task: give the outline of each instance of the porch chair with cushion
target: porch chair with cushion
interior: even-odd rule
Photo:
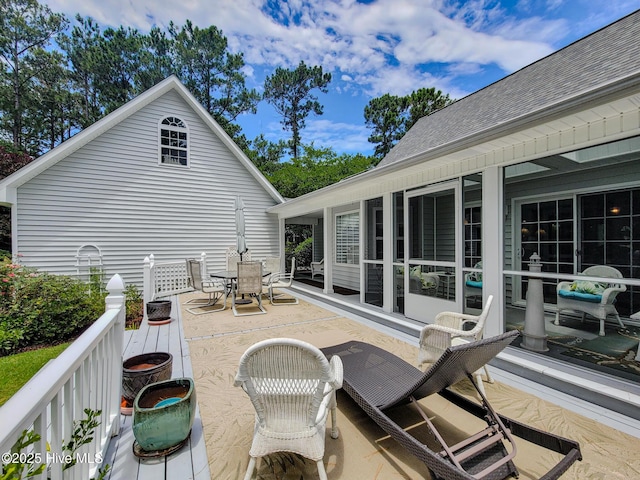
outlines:
[[[235,316],[239,316],[261,314],[267,313],[262,304],[262,266],[261,262],[255,261],[237,262],[237,278],[232,287],[232,309]],[[251,307],[245,307],[247,311],[240,313],[237,308],[238,300],[239,295],[250,300]],[[253,298],[257,301],[258,311],[253,306]]]
[[[240,359],[238,372],[235,379],[235,386],[241,386],[249,397],[256,411],[254,434],[249,454],[250,459],[244,480],[250,480],[259,458],[277,452],[288,452],[308,458],[316,462],[320,480],[327,480],[327,475],[323,463],[326,421],[329,411],[332,419],[331,437],[335,439],[339,436],[336,424],[336,390],[342,387],[342,362],[338,356],[328,361],[321,351],[309,343],[287,338],[275,338],[259,342],[250,347]]]
[[[481,272],[472,272],[465,274],[464,295],[465,298],[474,297],[478,296],[482,297],[482,288],[483,284]],[[482,269],[482,262],[479,262],[474,265],[474,268],[478,269]]]
[[[291,271],[288,273],[275,273],[269,277],[269,281],[267,285],[270,303],[274,305],[297,305],[299,302],[297,297],[280,292],[275,292],[276,289],[289,288],[292,286],[296,265],[295,257],[291,257]]]
[[[431,368],[424,372],[388,351],[370,344],[354,340],[321,350],[332,360],[337,356],[342,359],[344,371],[343,388],[373,421],[410,453],[426,464],[431,478],[451,480],[495,480],[519,475],[514,460],[517,454],[516,436],[543,448],[533,450],[551,469],[543,475],[535,478],[557,479],[577,460],[582,459],[578,442],[538,429],[500,415],[490,404],[486,396],[475,386],[482,400],[479,404],[448,388],[465,378],[469,378],[499,353],[519,335],[517,329],[500,335],[447,348]],[[436,393],[452,404],[442,407],[442,413],[437,415],[420,401]],[[425,425],[438,443],[440,451],[432,450],[425,441],[426,434],[419,431]],[[486,422],[486,427],[476,432],[477,418]],[[413,419],[413,411],[420,415],[422,421]],[[560,453],[552,461],[549,451]],[[437,422],[432,422],[432,416],[437,416]]]
[[[434,272],[422,272],[422,266],[415,266],[410,269],[409,274],[409,292],[414,293],[432,296],[436,296],[439,288],[440,280],[440,276]]]
[[[197,315],[225,310],[226,304],[226,294],[227,290],[223,282],[203,279],[203,270],[201,261],[197,259],[186,259],[186,265],[189,285],[195,290],[208,294],[208,299],[199,298],[191,299],[183,304],[193,307],[186,309],[189,313]]]
[[[442,312],[437,315],[433,324],[425,325],[421,330],[419,342],[418,364],[433,363],[437,361],[447,348],[453,345],[458,345],[482,339],[485,324],[494,296],[489,296],[483,310],[479,316],[452,312]],[[488,383],[494,383],[486,365],[481,369],[474,371],[473,377],[478,390],[485,394],[482,373],[483,368]]]
[[[310,267],[311,265],[311,275],[312,279],[313,279],[315,275],[323,275],[324,273],[324,258],[318,262],[311,262]]]
[[[615,307],[615,301],[618,294],[626,291],[626,286],[616,282],[578,281],[573,282],[566,281],[557,283],[557,310],[554,324],[559,326],[559,316],[562,311],[573,311],[582,313],[582,321],[584,322],[587,313],[600,320],[599,336],[605,336],[605,321],[609,315],[614,316],[620,326],[625,327]],[[610,266],[593,266],[585,269],[581,274],[585,276],[618,279],[623,278],[621,272]]]

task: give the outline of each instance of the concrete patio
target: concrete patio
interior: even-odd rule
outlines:
[[[237,318],[228,309],[223,312],[194,316],[181,310],[180,314],[197,388],[205,442],[211,478],[222,479],[242,478],[248,463],[248,451],[253,430],[254,413],[248,397],[239,389],[232,386],[239,358],[246,348],[261,339],[285,336],[307,341],[321,348],[350,339],[364,340],[389,350],[410,362],[415,361],[417,351],[414,338],[372,323],[329,306],[313,303],[303,295],[299,306],[272,306],[267,303],[267,315]],[[640,449],[640,430],[632,420],[626,433],[609,425],[623,425],[627,420],[618,416],[602,416],[608,425],[543,399],[548,398],[556,401],[565,394],[534,387],[493,367],[492,372],[498,382],[486,385],[488,398],[499,412],[526,423],[580,441],[584,460],[575,464],[562,478],[635,478],[640,470],[640,461],[636,454]],[[402,450],[344,394],[338,396],[340,438],[334,441],[327,436],[325,462],[329,479],[374,478],[395,478],[416,479],[429,478],[426,467]],[[305,462],[296,456],[283,454],[261,464],[258,479],[277,479],[317,478],[314,462]],[[451,405],[441,399],[430,397],[421,401],[443,428],[454,436],[474,427]],[[537,478],[555,462],[553,457],[522,441],[515,461],[521,472],[521,478]],[[474,396],[471,386],[463,382],[455,388],[465,395]],[[181,304],[194,295],[180,295]],[[407,418],[414,428],[420,421]]]

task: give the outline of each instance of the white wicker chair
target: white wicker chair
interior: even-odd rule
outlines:
[[[332,427],[331,438],[339,438],[336,423],[336,390],[342,387],[343,372],[341,359],[336,354],[329,362],[321,351],[312,345],[298,340],[283,338],[274,338],[254,344],[241,357],[234,386],[241,386],[248,395],[256,411],[254,435],[249,455],[250,459],[245,479],[250,480],[259,458],[277,452],[288,452],[300,455],[316,462],[321,480],[327,479],[323,461],[325,446],[325,432],[327,416],[331,410]]]
[[[425,325],[420,332],[418,361],[419,365],[436,362],[448,347],[465,342],[480,340],[482,338],[485,322],[493,300],[493,296],[489,296],[482,312],[477,316],[452,312],[442,312],[437,315],[433,324]],[[481,369],[474,373],[477,388],[485,394]],[[493,380],[489,373],[487,366],[485,364],[486,381],[493,384]],[[473,324],[473,329],[465,330],[465,324]]]
[[[310,263],[311,271],[311,278],[313,279],[315,275],[324,275],[324,258],[318,262],[312,262]]]
[[[262,304],[262,262],[254,261],[243,262],[237,262],[237,278],[232,287],[232,309],[235,316],[243,316],[248,315],[263,314],[267,313]],[[254,309],[241,313],[237,310],[238,296],[251,299],[255,298],[258,305],[258,311]]]
[[[292,257],[291,262],[291,271],[288,273],[276,273],[270,276],[267,286],[268,290],[270,303],[274,305],[297,305],[299,302],[297,298],[291,295],[287,296],[283,293],[274,294],[274,290],[281,288],[291,288],[295,271],[295,257]]]
[[[198,298],[192,299],[184,303],[184,305],[193,305],[186,310],[190,313],[196,315],[220,311],[224,310],[226,306],[226,294],[227,290],[223,282],[203,279],[203,270],[201,261],[197,259],[186,259],[186,265],[189,285],[195,290],[208,294],[208,299]],[[219,307],[215,306],[220,301]]]
[[[609,315],[614,316],[620,326],[625,328],[615,307],[614,303],[618,294],[626,291],[626,286],[618,283],[609,283],[600,296],[600,300],[596,299],[597,296],[585,295],[580,296],[580,292],[572,292],[571,287],[573,282],[564,281],[557,284],[557,308],[555,320],[555,325],[559,325],[559,313],[566,310],[582,312],[582,322],[584,322],[586,312],[600,320],[600,325],[599,336],[605,336],[605,321]],[[593,266],[585,269],[581,275],[594,277],[619,278],[623,278],[622,273],[613,267],[605,266]],[[574,297],[566,297],[561,294],[566,292],[573,293]],[[588,296],[593,298],[587,300]]]

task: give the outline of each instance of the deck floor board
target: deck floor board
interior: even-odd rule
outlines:
[[[132,417],[121,415],[120,433],[111,440],[104,463],[110,465],[110,472],[105,478],[109,480],[209,480],[210,474],[199,408],[196,408],[196,416],[189,440],[185,446],[171,455],[157,459],[139,459],[132,452],[134,438],[132,428]],[[123,360],[144,353],[156,351],[163,351],[171,353],[173,358],[172,378],[185,377],[193,377],[188,346],[183,333],[181,313],[177,298],[175,296],[172,300],[172,321],[168,324],[150,327],[145,320],[138,330],[125,331],[123,346]]]

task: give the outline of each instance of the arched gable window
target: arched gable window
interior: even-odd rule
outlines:
[[[160,125],[160,164],[166,164],[187,166],[189,157],[188,152],[188,130],[186,124],[179,118],[170,116],[163,119]]]

